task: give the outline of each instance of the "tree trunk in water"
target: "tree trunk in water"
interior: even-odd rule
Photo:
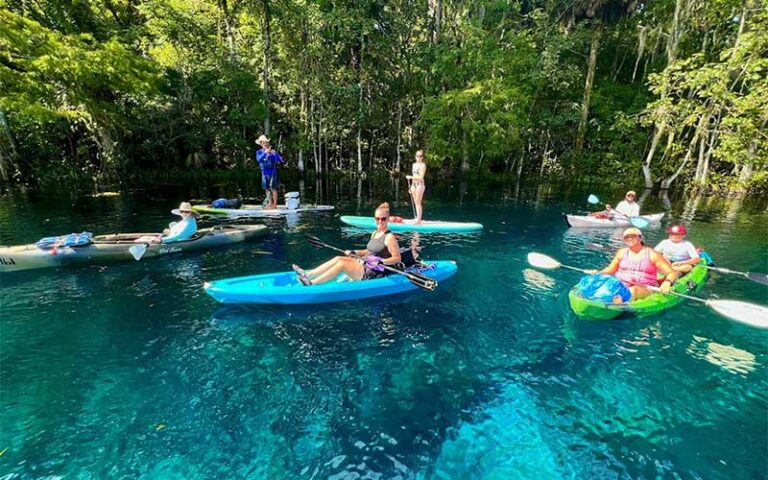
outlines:
[[[578,128],[576,142],[575,146],[576,150],[581,150],[585,139],[589,110],[592,87],[593,87],[594,77],[596,67],[597,53],[599,47],[601,28],[600,26],[594,30],[592,37],[584,92],[582,105],[580,122]]]
[[[651,163],[659,142],[664,132],[666,126],[665,123],[661,123],[656,125],[650,148],[645,160],[642,166],[642,170],[644,178],[644,187],[648,189],[653,188],[653,184],[654,184],[650,167]]]
[[[362,156],[362,134],[361,127],[358,127],[357,134],[357,170],[358,174],[362,173],[363,169]]]
[[[468,156],[467,134],[465,128],[462,131],[462,161],[460,169],[462,173],[469,171],[470,167]]]
[[[398,117],[397,138],[396,161],[395,170],[396,174],[400,172],[401,162],[401,150],[402,128],[402,102],[398,102]]]
[[[264,50],[263,77],[264,87],[263,98],[265,109],[265,116],[263,121],[264,129],[264,134],[268,136],[270,132],[270,120],[269,79],[269,56],[271,41],[271,28],[270,24],[271,18],[269,0],[262,0],[264,11],[263,33],[264,37]]]
[[[755,153],[757,146],[757,140],[752,140],[748,148],[748,159],[743,165],[740,173],[738,183],[739,181],[740,186],[745,187],[747,186],[751,179],[753,174],[753,161]]]
[[[229,52],[230,56],[232,59],[236,58],[236,51],[234,41],[234,36],[231,25],[229,11],[227,3],[227,0],[220,0],[220,6],[223,13],[223,17],[225,29],[225,33],[227,40],[227,45]]]
[[[442,5],[442,0],[429,0],[429,8],[433,16],[433,29],[431,38],[433,46],[439,42],[441,33],[441,27],[443,10]]]
[[[7,182],[11,168],[15,163],[18,156],[15,144],[4,112],[0,111],[0,179]]]
[[[684,158],[677,170],[672,175],[661,182],[661,189],[667,190],[674,181],[680,174],[689,161],[692,156],[693,151],[698,144],[700,147],[700,153],[703,157],[704,147],[704,140],[702,137],[705,125],[708,121],[710,117],[708,114],[703,114],[700,118],[694,134],[694,136],[689,145]]]

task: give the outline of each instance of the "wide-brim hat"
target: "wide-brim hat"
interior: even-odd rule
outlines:
[[[256,143],[260,144],[265,141],[268,142],[270,142],[269,138],[265,135],[261,134],[263,135],[259,136],[256,140]]]
[[[171,213],[175,214],[180,216],[182,212],[186,212],[191,213],[194,218],[200,218],[200,214],[194,210],[189,202],[182,202],[179,207],[179,208],[171,210]]]

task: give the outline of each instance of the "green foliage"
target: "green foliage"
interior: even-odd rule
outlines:
[[[635,183],[655,132],[663,131],[648,173],[654,180],[761,191],[766,172],[768,107],[766,12],[759,0],[718,0],[690,3],[674,25],[677,0],[548,2],[487,0],[462,2],[259,0],[153,0],[94,2],[67,0],[4,0],[0,25],[0,179],[116,175],[133,176],[136,172],[193,168],[250,168],[255,139],[269,115],[271,132],[290,164],[301,154],[307,168],[320,171],[357,169],[359,155],[364,168],[393,170],[398,152],[404,164],[416,148],[426,148],[433,175],[455,175],[463,172],[563,176]],[[574,148],[582,114],[586,90],[590,99],[583,147]],[[592,39],[599,38],[593,83],[585,86]]]

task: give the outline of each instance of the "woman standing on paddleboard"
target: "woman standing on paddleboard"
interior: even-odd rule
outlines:
[[[423,150],[418,150],[415,155],[415,161],[412,165],[412,175],[405,175],[410,182],[409,191],[412,199],[414,211],[414,218],[412,223],[419,224],[422,222],[423,208],[422,203],[425,190],[425,184],[424,180],[427,168],[425,163]]]

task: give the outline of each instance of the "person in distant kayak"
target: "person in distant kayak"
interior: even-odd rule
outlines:
[[[639,204],[635,202],[636,196],[636,192],[631,190],[626,193],[625,198],[618,204],[614,210],[614,212],[627,217],[636,217],[640,215],[640,208]]]
[[[640,215],[640,208],[639,204],[635,202],[636,196],[636,192],[630,190],[626,193],[625,198],[617,205],[615,209],[609,204],[606,204],[603,211],[591,213],[590,216],[604,219],[623,218],[636,217]]]
[[[196,219],[200,217],[198,213],[192,209],[191,204],[187,202],[182,202],[178,209],[173,209],[171,212],[182,217],[182,221],[169,223],[169,228],[165,229],[162,235],[150,236],[144,236],[135,240],[138,243],[161,243],[166,244],[190,239],[197,231],[197,226]]]
[[[424,161],[424,154],[423,150],[418,150],[415,155],[415,161],[412,165],[412,175],[406,175],[406,177],[410,182],[410,190],[409,192],[412,197],[415,211],[415,217],[412,223],[419,224],[422,222],[423,208],[422,203],[425,190],[425,176],[427,168],[426,164]]]
[[[687,232],[684,224],[670,226],[667,230],[669,237],[658,244],[654,250],[660,253],[670,262],[675,270],[680,273],[688,273],[700,260],[699,254],[693,244],[685,239]]]
[[[265,191],[266,195],[266,204],[265,209],[273,209],[277,207],[278,191],[279,186],[278,169],[278,164],[283,163],[281,155],[271,147],[269,139],[265,135],[261,135],[256,141],[261,147],[256,153],[256,159],[262,172],[262,187]]]
[[[357,250],[347,250],[344,256],[338,256],[311,270],[304,270],[295,264],[291,266],[297,274],[299,281],[304,285],[317,285],[333,281],[342,273],[354,281],[373,279],[383,277],[390,273],[381,266],[394,266],[401,262],[401,254],[396,235],[388,230],[388,225],[390,214],[390,205],[385,202],[378,206],[375,212],[375,219],[377,228],[373,233],[365,249]],[[363,257],[362,261],[351,256]]]
[[[642,233],[639,229],[632,227],[626,229],[623,233],[623,238],[627,247],[619,249],[610,264],[600,271],[592,270],[587,273],[613,275],[628,287],[631,293],[631,300],[643,298],[654,292],[645,287],[654,286],[659,286],[662,293],[668,293],[672,285],[678,277],[677,273],[663,255],[644,245]],[[665,277],[660,286],[657,279],[659,272]],[[621,303],[620,297],[616,303]]]

